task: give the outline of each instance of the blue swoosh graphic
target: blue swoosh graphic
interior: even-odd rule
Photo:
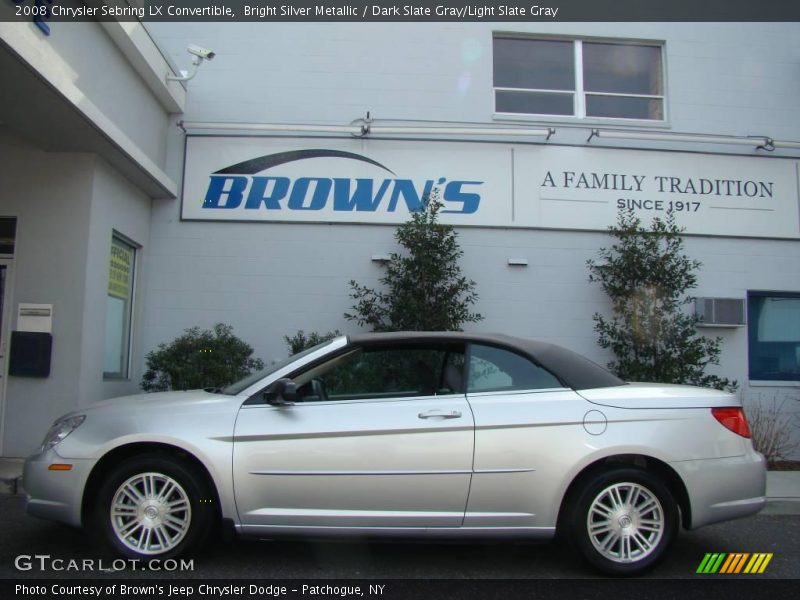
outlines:
[[[309,149],[290,151],[267,155],[255,158],[226,167],[215,172],[214,174],[254,174],[286,163],[313,158],[341,158],[360,161],[374,165],[394,175],[395,173],[383,165],[364,156],[348,152],[325,149]]]

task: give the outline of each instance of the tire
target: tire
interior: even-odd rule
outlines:
[[[93,515],[94,530],[114,553],[130,558],[143,559],[161,559],[172,558],[201,548],[216,522],[216,513],[208,485],[192,466],[182,461],[162,455],[143,455],[128,459],[115,467],[98,491],[98,502]]]
[[[598,474],[584,484],[578,491],[572,503],[568,518],[569,536],[572,543],[589,563],[604,573],[612,575],[634,575],[648,569],[661,559],[675,535],[678,522],[678,509],[675,501],[667,486],[649,472],[635,468],[619,468]]]

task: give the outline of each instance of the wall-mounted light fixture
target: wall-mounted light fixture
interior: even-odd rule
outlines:
[[[523,266],[528,267],[528,258],[508,258],[506,263],[510,266]]]
[[[349,125],[328,125],[268,123],[180,121],[178,125],[185,130],[207,130],[287,132],[347,134],[356,137],[364,138],[374,135],[395,135],[399,136],[432,135],[447,137],[544,137],[547,142],[555,133],[555,128],[505,128],[462,126],[393,125],[376,125],[372,119],[356,119]]]
[[[218,130],[241,131],[286,132],[321,133],[330,133],[349,134],[357,137],[361,132],[360,126],[317,125],[274,123],[249,123],[227,122],[209,122],[181,121],[177,124],[184,130]]]
[[[800,149],[800,142],[795,141],[781,140],[773,140],[772,145],[776,148],[785,148]]]
[[[378,121],[371,118],[368,113],[366,118],[359,118],[346,125],[271,123],[180,121],[177,125],[184,130],[231,131],[252,131],[270,133],[295,133],[348,135],[357,138],[368,138],[372,136],[396,136],[400,138],[424,135],[444,138],[541,138],[548,142],[557,131],[552,127],[496,127],[465,123],[441,124],[427,124],[411,121],[406,124],[391,120]],[[800,142],[787,140],[774,140],[768,136],[734,136],[682,133],[657,131],[619,130],[592,128],[586,142],[591,143],[593,139],[634,140],[707,144],[752,146],[757,150],[772,151],[778,148],[800,149]]]
[[[473,136],[477,137],[498,136],[531,137],[543,137],[548,141],[555,133],[555,128],[503,128],[481,127],[445,127],[423,126],[400,126],[374,125],[370,122],[365,122],[362,128],[362,135],[431,135],[454,136]]]
[[[698,134],[673,133],[667,132],[632,131],[592,129],[587,142],[591,142],[593,138],[600,138],[626,140],[636,140],[655,141],[699,143],[729,145],[744,145],[753,146],[757,149],[772,151],[776,147],[774,140],[766,136],[743,136],[745,137]]]
[[[387,263],[391,261],[391,254],[373,254],[371,257],[371,261],[376,263],[383,264]]]

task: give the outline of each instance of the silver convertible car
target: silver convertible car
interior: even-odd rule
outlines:
[[[414,332],[338,337],[219,391],[184,391],[141,395],[105,401],[58,419],[24,467],[28,514],[91,529],[117,552],[130,557],[168,558],[198,547],[218,523],[250,536],[397,536],[423,538],[543,539],[562,533],[593,566],[612,574],[635,574],[661,558],[680,525],[691,528],[754,514],[765,504],[765,460],[752,446],[747,422],[737,397],[719,391],[685,386],[625,383],[592,362],[560,347],[499,335]]]

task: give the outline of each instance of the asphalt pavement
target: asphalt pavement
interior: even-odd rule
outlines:
[[[362,579],[424,580],[447,579],[577,579],[596,578],[596,574],[567,548],[557,542],[539,543],[458,543],[347,541],[223,540],[216,538],[210,546],[192,559],[191,569],[164,570],[144,565],[122,565],[99,553],[88,533],[59,524],[33,518],[25,515],[23,494],[0,493],[0,579],[78,578],[171,579],[291,579],[295,580]],[[763,579],[800,578],[800,471],[769,471],[767,484],[768,506],[757,516],[680,533],[665,559],[643,577],[650,579],[677,580],[706,579],[732,576],[700,574],[696,571],[707,553],[773,553],[768,568],[757,577]],[[7,484],[5,491],[22,491],[16,480],[21,464],[0,460],[0,476]]]
[[[229,542],[217,541],[195,558],[191,570],[154,570],[138,565],[115,570],[111,559],[99,554],[89,535],[73,528],[29,517],[24,512],[24,497],[5,495],[0,501],[0,578],[64,578],[101,577],[105,578],[276,579],[464,579],[593,578],[598,576],[568,549],[555,542],[535,544],[515,543],[381,543],[358,540],[345,542],[240,540]],[[800,517],[796,514],[773,514],[768,510],[754,517],[705,527],[691,532],[682,531],[664,560],[644,577],[651,579],[707,579],[720,576],[696,574],[697,569],[707,553],[773,553],[773,558],[760,579],[800,578]],[[95,568],[103,561],[104,571],[69,569],[69,559],[96,561]]]

